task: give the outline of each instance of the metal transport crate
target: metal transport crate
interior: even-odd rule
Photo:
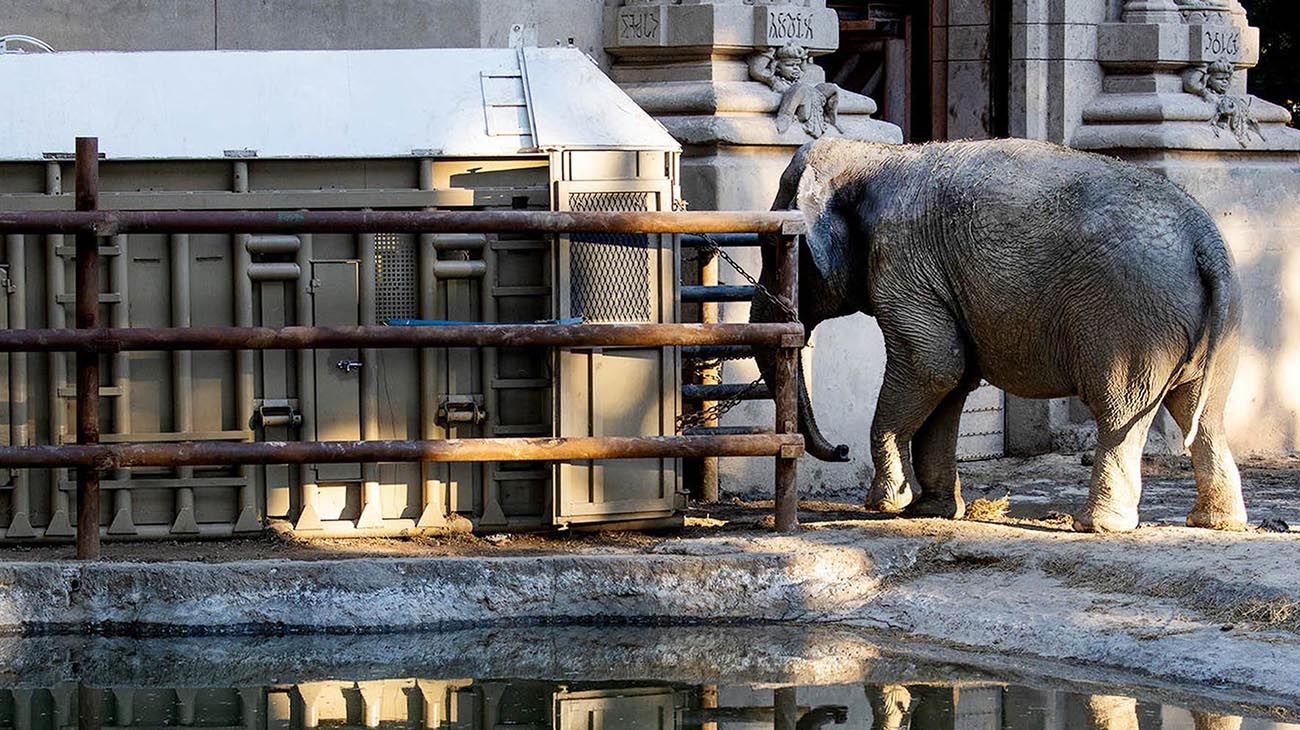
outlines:
[[[72,138],[91,132],[101,139],[100,208],[122,210],[218,210],[225,209],[662,211],[677,200],[679,145],[576,49],[67,53],[0,55],[0,80],[24,105],[0,120],[0,210],[71,210]],[[585,322],[679,323],[677,239],[671,235],[375,234],[118,235],[103,249],[102,321],[114,327],[349,325],[437,326],[444,321],[511,322],[580,318]],[[120,353],[103,357],[103,442],[427,439],[503,436],[672,436],[682,382],[677,347],[546,350],[479,348]],[[279,520],[306,534],[351,535],[446,529],[513,530],[583,524],[653,524],[673,520],[681,499],[677,459],[565,463],[332,464],[123,470],[104,476],[104,512],[108,535],[190,537],[252,532]],[[12,445],[73,442],[73,355],[13,353],[0,360],[0,441]],[[5,238],[0,322],[11,328],[71,327],[73,236],[10,235]],[[66,470],[14,470],[0,496],[0,525],[7,540],[72,535],[74,481]]]

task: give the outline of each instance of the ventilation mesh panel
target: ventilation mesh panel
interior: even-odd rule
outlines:
[[[418,280],[416,250],[413,236],[388,233],[375,234],[376,264],[376,322],[383,323],[393,319],[405,319],[416,318],[418,313],[417,284]]]
[[[587,234],[571,235],[570,278],[571,282],[570,301],[572,315],[592,321],[613,322],[647,322],[651,320],[649,239],[645,234]],[[573,211],[626,212],[648,211],[648,193],[642,192],[571,193],[569,206]]]

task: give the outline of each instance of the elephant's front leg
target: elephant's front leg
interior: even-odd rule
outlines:
[[[954,344],[957,338],[939,338],[904,343],[891,347],[887,336],[887,364],[871,430],[871,448],[875,474],[866,502],[867,508],[887,512],[899,512],[919,498],[922,490],[914,471],[910,451],[911,440],[928,418],[961,381],[964,368],[962,349]],[[919,334],[926,329],[908,329]],[[927,442],[927,453],[931,450]]]

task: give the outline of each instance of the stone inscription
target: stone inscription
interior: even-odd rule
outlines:
[[[1224,59],[1235,60],[1239,58],[1241,50],[1241,29],[1234,26],[1208,26],[1203,26],[1201,41],[1201,57],[1207,59]]]
[[[659,12],[660,8],[656,6],[651,8],[641,9],[623,9],[617,18],[618,40],[623,43],[633,45],[657,44],[660,40],[662,31],[662,24]]]
[[[773,43],[796,40],[811,40],[814,36],[813,16],[797,12],[785,11],[769,11],[767,33],[769,42]]]

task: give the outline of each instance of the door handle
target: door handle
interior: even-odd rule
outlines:
[[[359,370],[363,367],[363,363],[361,361],[353,360],[340,360],[335,363],[336,368],[346,373],[350,374]]]

